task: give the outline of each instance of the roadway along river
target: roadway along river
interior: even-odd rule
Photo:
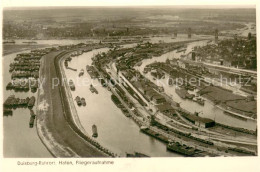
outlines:
[[[91,65],[92,62],[91,57],[99,52],[104,52],[109,49],[105,48],[103,49],[95,50],[81,55],[77,57],[73,57],[71,62],[69,62],[69,67],[74,68],[78,70],[77,72],[71,70],[65,69],[65,73],[68,79],[70,78],[75,80],[77,77],[78,81],[75,82],[76,87],[76,91],[72,91],[73,100],[77,96],[84,97],[87,105],[79,107],[74,100],[74,103],[81,123],[85,130],[88,134],[92,135],[92,126],[93,124],[97,125],[98,133],[98,138],[96,139],[100,144],[121,156],[125,156],[126,152],[130,153],[137,152],[143,153],[155,157],[160,157],[181,156],[181,155],[166,151],[166,145],[153,138],[141,133],[139,128],[131,119],[126,117],[116,105],[112,102],[111,98],[111,93],[107,89],[102,87],[98,85],[94,87],[98,90],[98,94],[91,93],[89,89],[89,85],[91,80],[89,75],[86,71],[86,65]],[[84,75],[78,79],[79,70],[84,69]],[[94,86],[94,84],[98,84],[98,80],[93,80],[92,82]],[[87,84],[82,84],[85,82]]]

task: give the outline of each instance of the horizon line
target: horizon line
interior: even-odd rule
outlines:
[[[30,10],[42,8],[43,9],[57,9],[82,8],[167,8],[165,9],[169,8],[190,9],[256,9],[256,5],[167,5],[169,6],[163,5],[118,5],[120,6],[114,5],[100,6],[96,5],[90,6],[92,5],[88,6],[11,6],[3,7],[3,10],[21,10],[32,9]]]

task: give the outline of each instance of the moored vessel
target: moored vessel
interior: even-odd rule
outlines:
[[[98,137],[97,126],[94,124],[92,127],[92,134],[93,132],[92,137]]]

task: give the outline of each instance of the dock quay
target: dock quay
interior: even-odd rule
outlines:
[[[41,77],[46,79],[46,82],[43,83],[43,89],[50,93],[52,95],[51,97],[47,94],[39,95],[39,103],[46,100],[51,103],[50,109],[48,108],[47,112],[38,111],[37,115],[37,119],[43,118],[43,121],[37,120],[37,130],[40,131],[40,136],[44,143],[46,143],[51,152],[57,157],[109,157],[107,156],[114,157],[118,155],[110,151],[102,146],[90,136],[79,129],[75,120],[72,113],[68,96],[66,93],[66,89],[64,84],[58,86],[53,89],[49,83],[51,83],[52,78],[56,78],[63,79],[63,71],[61,68],[61,62],[63,58],[70,54],[73,49],[69,49],[65,45],[65,50],[61,50],[57,52],[53,52],[47,55],[42,61],[45,67],[42,69],[42,73]],[[71,151],[69,151],[62,149],[63,146],[70,147]],[[53,138],[47,138],[43,136],[45,136],[50,134],[50,132],[53,136]],[[103,45],[99,45],[95,46],[90,47],[92,48],[97,47],[105,46]],[[69,138],[71,139],[64,139]]]

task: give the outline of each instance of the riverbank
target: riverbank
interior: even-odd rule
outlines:
[[[3,56],[4,56],[15,53],[28,50],[32,50],[40,48],[43,48],[50,47],[50,45],[44,44],[28,45],[5,45],[4,43],[3,48],[3,53],[2,51]]]
[[[67,99],[65,97],[63,88],[60,85],[53,88],[52,86],[53,78],[57,78],[61,79],[60,70],[58,66],[58,60],[68,52],[62,51],[57,52],[53,52],[49,54],[44,57],[42,62],[44,67],[41,74],[40,79],[45,79],[45,82],[43,82],[42,86],[39,90],[39,99],[37,107],[37,116],[38,114],[37,122],[37,126],[39,133],[40,137],[48,148],[52,153],[56,157],[104,157],[108,156],[108,155],[100,151],[95,147],[87,141],[86,137],[77,127],[73,122],[68,103]]]

